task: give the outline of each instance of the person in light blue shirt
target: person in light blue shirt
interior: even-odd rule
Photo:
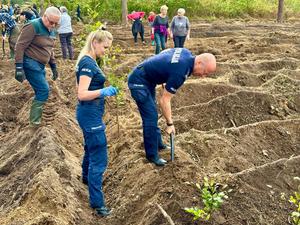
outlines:
[[[60,22],[60,25],[57,31],[59,35],[61,46],[62,51],[63,59],[67,59],[67,51],[68,49],[69,59],[73,59],[74,56],[72,44],[72,39],[73,33],[71,21],[71,17],[68,15],[68,11],[66,7],[62,6],[61,5],[60,10],[62,14]]]

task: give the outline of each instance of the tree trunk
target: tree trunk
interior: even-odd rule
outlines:
[[[283,22],[283,14],[284,4],[284,0],[279,0],[278,3],[278,9],[277,18],[277,22],[279,23]]]
[[[40,16],[43,16],[45,9],[44,4],[44,0],[41,0],[40,3],[40,13],[39,11]]]
[[[127,26],[128,21],[127,19],[128,11],[127,4],[127,0],[121,0],[122,2],[122,24]]]

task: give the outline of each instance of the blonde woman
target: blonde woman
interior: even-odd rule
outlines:
[[[166,47],[166,39],[168,35],[169,32],[170,34],[169,28],[167,12],[168,8],[166,5],[162,5],[160,9],[160,14],[155,17],[152,28],[152,34],[154,34],[154,38],[156,45],[155,54],[157,54],[162,50],[160,49],[164,50]]]
[[[179,8],[177,12],[177,16],[174,16],[171,22],[171,26],[170,24],[171,30],[170,37],[173,38],[175,48],[183,48],[186,39],[189,40],[190,32],[190,24],[188,19],[185,15],[184,17],[185,11],[183,8]]]
[[[104,87],[104,83],[106,79],[105,75],[101,69],[96,63],[96,59],[104,56],[106,50],[111,46],[113,38],[111,34],[107,31],[102,30],[98,30],[90,33],[76,63],[76,74],[78,89],[77,119],[83,133],[84,139],[84,149],[85,151],[82,164],[82,182],[88,185],[90,206],[95,209],[97,214],[100,216],[108,216],[111,212],[105,205],[104,195],[102,189],[102,176],[106,169],[108,163],[107,148],[107,142],[105,132],[105,125],[102,120],[104,112],[104,98],[108,96],[113,96],[117,94],[117,89],[111,86],[107,87]]]

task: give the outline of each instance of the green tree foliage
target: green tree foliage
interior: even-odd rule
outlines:
[[[275,18],[278,6],[278,0],[150,0],[146,1],[142,0],[128,0],[128,11],[144,11],[148,14],[151,10],[159,14],[160,6],[165,4],[169,7],[168,14],[171,17],[175,15],[178,8],[186,8],[186,15],[192,18],[200,18],[198,17],[207,18],[232,18],[248,16],[257,17],[264,17]],[[83,1],[77,0],[51,0],[49,1],[44,1],[48,4],[52,4],[58,6],[64,5],[71,11],[71,15],[75,16],[76,12],[76,8],[78,4],[80,5],[83,17],[90,19],[86,21],[94,22],[98,20],[106,20],[118,22],[121,22],[121,0],[87,0]],[[290,15],[293,14],[300,13],[300,0],[285,0],[285,9]],[[41,3],[37,0],[32,0],[38,5]]]
[[[294,195],[290,196],[290,200],[289,198],[290,203],[292,203],[295,209],[291,214],[292,221],[294,225],[300,225],[300,191],[298,192],[294,192]]]
[[[9,0],[11,1],[7,0],[2,0],[2,2],[1,0],[2,4],[7,5],[9,1],[11,5],[17,4],[21,5],[24,4],[25,1],[23,0]]]
[[[294,210],[290,215],[292,222],[293,225],[300,225],[300,184],[298,187],[298,191],[296,191],[293,193],[295,194],[290,196],[289,201],[293,206]],[[300,178],[298,177],[294,177],[295,182],[296,181],[300,181]]]

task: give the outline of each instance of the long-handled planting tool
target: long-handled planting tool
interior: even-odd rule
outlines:
[[[171,147],[170,151],[171,161],[174,161],[175,151],[175,145],[173,144],[175,144],[174,140],[175,142],[174,138],[175,140],[175,135],[176,134],[172,133],[170,135],[170,147]]]

